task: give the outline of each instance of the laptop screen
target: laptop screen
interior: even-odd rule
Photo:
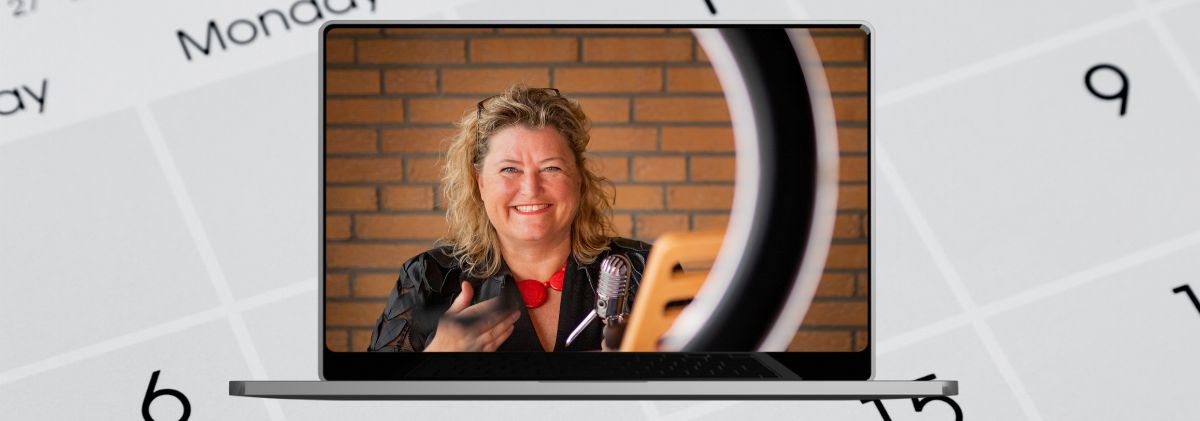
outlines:
[[[770,185],[772,175],[745,157],[738,136],[764,138],[763,130],[736,126],[764,116],[763,105],[738,101],[732,77],[750,77],[745,63],[730,59],[741,48],[770,48],[759,42],[718,42],[714,27],[630,24],[330,24],[322,34],[323,362],[328,379],[330,363],[359,354],[452,352],[769,351],[794,358],[856,356],[854,361],[870,363],[870,33],[858,25],[756,25],[740,29],[788,29],[796,49],[765,51],[764,56],[810,54],[801,82],[807,86],[811,108],[783,110],[780,115],[803,112],[828,132],[773,141],[810,145],[823,135],[837,166],[825,168],[826,198],[801,201],[810,212],[795,215],[797,229],[776,226],[775,237],[790,237],[799,254],[759,248],[731,249],[729,238],[750,239],[770,232],[752,232],[736,218],[759,219],[772,210],[743,204],[756,196],[736,191],[738,185]],[[751,283],[714,285],[713,277],[735,273],[739,260],[728,255],[752,251],[787,261],[795,270]],[[739,296],[741,310],[723,314],[760,312],[759,301],[774,315],[726,332],[713,331],[714,317],[726,296]],[[823,171],[798,158],[794,169],[812,181]],[[705,346],[696,349],[692,336],[706,336]]]

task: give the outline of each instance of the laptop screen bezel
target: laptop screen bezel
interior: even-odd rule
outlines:
[[[325,40],[330,30],[342,28],[462,28],[477,27],[500,28],[647,28],[741,28],[745,27],[855,29],[864,31],[868,79],[868,166],[868,205],[870,232],[874,233],[874,182],[872,166],[874,150],[873,68],[872,31],[867,24],[860,22],[638,22],[606,21],[584,22],[532,21],[528,22],[434,21],[411,22],[397,21],[328,21],[320,30],[319,62],[320,156],[321,164],[318,171],[320,213],[319,218],[319,273],[326,273],[325,232],[325,151],[326,143]],[[419,367],[428,372],[429,365],[461,367],[456,361],[460,359],[474,361],[491,358],[489,353],[443,353],[433,354],[411,353],[338,352],[327,348],[325,338],[325,282],[318,282],[318,374],[322,380],[438,380],[414,378],[411,374]],[[814,380],[870,380],[874,371],[874,255],[873,238],[867,236],[869,263],[867,269],[868,334],[867,345],[859,351],[841,352],[776,352],[758,353],[771,357],[803,379]],[[571,367],[573,359],[583,363],[594,362],[595,358],[572,353],[538,353],[564,363],[560,366]],[[617,358],[622,356],[665,354],[652,352],[648,353],[607,353]],[[482,376],[464,376],[469,380],[514,380]],[[572,376],[568,371],[560,378],[584,380],[589,378]]]

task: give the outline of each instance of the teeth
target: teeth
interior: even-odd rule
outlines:
[[[550,205],[546,204],[540,205],[518,206],[514,207],[519,211],[524,212],[532,212],[547,208]]]

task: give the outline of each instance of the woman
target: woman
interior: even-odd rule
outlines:
[[[601,349],[602,323],[594,320],[569,347],[565,343],[568,334],[593,310],[601,260],[612,254],[621,254],[631,261],[630,303],[640,281],[649,249],[646,243],[614,237],[608,181],[591,171],[584,156],[589,140],[589,121],[578,104],[560,95],[556,89],[515,87],[479,102],[477,109],[462,118],[448,151],[442,179],[449,232],[436,247],[407,261],[374,330],[369,351],[572,351]]]

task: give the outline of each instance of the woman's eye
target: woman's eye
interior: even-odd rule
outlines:
[[[514,167],[505,167],[500,170],[501,173],[516,173],[519,171]]]
[[[551,166],[545,168],[544,171],[554,172],[558,172],[562,170],[561,169],[560,167]]]

